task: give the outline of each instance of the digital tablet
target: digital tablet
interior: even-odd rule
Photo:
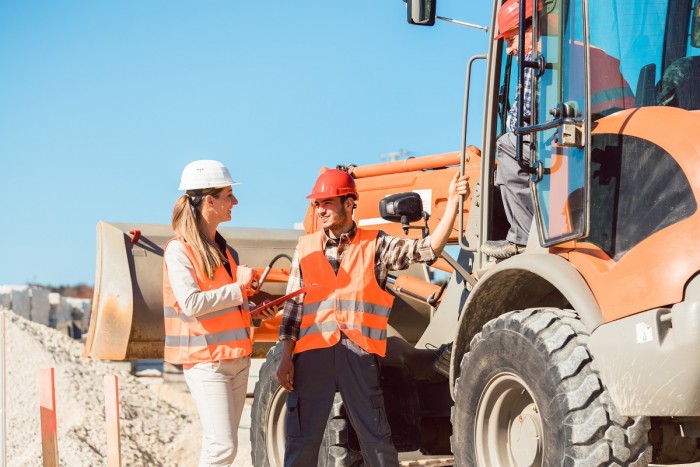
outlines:
[[[312,288],[317,286],[317,284],[309,284],[295,291],[266,303],[259,305],[251,311],[253,313],[261,311],[272,306],[279,305],[283,303],[291,298],[307,292]]]

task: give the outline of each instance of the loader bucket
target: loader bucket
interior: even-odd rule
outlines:
[[[83,356],[109,360],[163,359],[164,333],[162,296],[163,252],[167,241],[174,236],[169,224],[143,224],[109,223],[101,221],[97,223],[96,277],[90,324]],[[261,270],[279,254],[293,255],[298,238],[303,232],[299,230],[283,229],[223,228],[218,230],[233,248],[232,255],[238,264],[245,264]],[[276,298],[284,293],[286,286],[286,276],[277,270],[265,282],[259,293],[252,299],[258,303],[267,298]],[[289,268],[290,262],[283,258],[273,266]],[[264,338],[268,329],[264,329],[255,336]],[[267,340],[276,339],[276,334]]]

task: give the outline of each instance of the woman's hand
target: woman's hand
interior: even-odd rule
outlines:
[[[254,270],[246,265],[242,265],[237,267],[236,274],[236,283],[240,286],[241,290],[244,290],[250,288],[254,277]]]

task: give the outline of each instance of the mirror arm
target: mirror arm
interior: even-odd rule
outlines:
[[[401,223],[404,233],[404,234],[408,234],[409,229],[422,229],[422,238],[428,237],[429,232],[428,221],[431,215],[424,211],[422,213],[422,217],[424,221],[424,226],[411,226],[408,222],[408,216],[401,216]]]
[[[488,27],[465,22],[446,17],[436,16],[435,18],[439,20],[456,24],[462,26],[470,27],[473,28],[483,30],[488,33],[489,29]]]

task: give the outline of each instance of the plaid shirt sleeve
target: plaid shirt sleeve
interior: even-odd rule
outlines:
[[[524,90],[523,95],[523,118],[529,120],[531,115],[532,99],[533,73],[533,69],[527,68],[525,72],[523,87]],[[520,99],[520,93],[517,93],[513,104],[508,113],[507,124],[510,131],[514,131],[516,128],[517,113],[518,103]],[[533,57],[532,51],[525,56],[525,61],[532,61]]]
[[[394,270],[402,270],[408,268],[410,264],[418,262],[427,263],[435,261],[437,258],[430,244],[430,236],[420,239],[416,239],[400,238],[391,236],[380,230],[377,240],[375,267],[375,275],[381,287],[385,287],[388,272]]]
[[[282,323],[279,328],[279,340],[290,339],[296,341],[298,340],[301,321],[303,314],[303,306],[304,294],[301,294],[285,302],[283,312]],[[304,285],[299,264],[299,251],[297,247],[294,254],[290,270],[290,276],[288,282],[286,293],[290,293],[299,289]]]

